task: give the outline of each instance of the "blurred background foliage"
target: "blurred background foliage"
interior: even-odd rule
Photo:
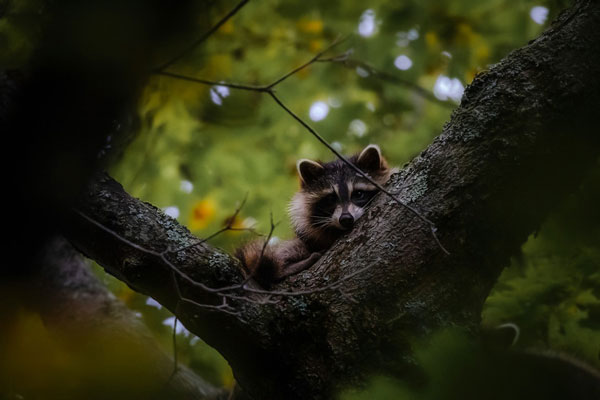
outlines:
[[[216,82],[210,86],[153,74],[141,94],[136,113],[126,127],[130,132],[126,144],[107,142],[114,159],[109,171],[130,193],[161,208],[200,237],[208,236],[226,225],[246,195],[248,200],[231,226],[268,234],[271,212],[278,225],[273,235],[284,240],[292,235],[285,207],[298,186],[294,163],[300,158],[328,160],[333,156],[264,93],[227,88],[217,82],[232,82],[257,85],[270,83],[310,59],[341,36],[346,39],[325,54],[324,58],[345,54],[346,62],[316,62],[275,87],[280,98],[338,149],[350,155],[370,143],[378,143],[391,164],[401,166],[422,151],[441,130],[473,76],[540,34],[567,3],[563,0],[470,0],[341,2],[264,0],[249,2],[206,41],[166,70],[172,73]],[[517,348],[562,351],[600,368],[600,214],[600,168],[596,169],[580,190],[561,206],[525,244],[521,255],[504,272],[487,303],[482,318],[485,327],[513,321],[522,328]],[[0,1],[0,65],[4,68],[23,68],[35,51],[46,19],[46,1],[38,0]],[[179,325],[178,346],[180,359],[215,384],[231,387],[233,378],[225,360]],[[139,314],[168,350],[171,344],[172,316],[151,299],[136,293],[98,269],[98,273],[116,295]],[[472,354],[464,336],[451,332],[415,346],[418,352],[435,360],[423,363],[434,384],[441,371],[457,364],[456,352]],[[238,3],[226,0],[202,2],[196,11],[200,33],[191,29],[171,43],[159,43],[155,68],[179,53]],[[345,393],[342,398],[434,398],[435,388],[425,393],[379,378],[366,388],[366,394]],[[213,244],[230,251],[254,236],[254,232],[228,231],[210,240]],[[14,327],[25,342],[33,324],[30,318],[23,318],[23,326]],[[112,16],[99,13],[100,22],[110,26]]]

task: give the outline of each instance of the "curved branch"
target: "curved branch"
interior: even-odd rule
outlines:
[[[600,139],[595,121],[600,95],[600,2],[583,0],[560,16],[556,24],[534,41],[511,54],[475,79],[440,136],[387,185],[389,189],[427,218],[436,222],[440,238],[452,255],[446,256],[431,238],[428,225],[408,210],[399,208],[381,195],[349,235],[336,243],[315,266],[281,284],[276,290],[306,290],[305,296],[281,297],[254,292],[256,302],[233,296],[225,300],[240,316],[178,303],[177,291],[196,303],[217,306],[225,301],[220,291],[199,287],[195,281],[209,288],[238,287],[243,280],[236,260],[203,242],[191,247],[197,240],[188,231],[154,207],[128,196],[117,183],[105,177],[91,186],[79,206],[83,213],[118,235],[114,236],[75,214],[66,229],[72,241],[107,270],[137,290],[151,295],[176,313],[183,324],[221,352],[230,363],[239,384],[249,395],[264,398],[329,398],[338,386],[357,382],[370,372],[384,370],[405,373],[414,369],[410,347],[411,339],[442,326],[458,324],[476,331],[483,302],[509,257],[516,253],[529,234],[538,227],[551,208],[575,188],[600,153]],[[343,289],[311,291],[344,277]],[[181,280],[176,288],[171,263],[191,279]],[[128,245],[128,241],[165,256],[166,260]]]

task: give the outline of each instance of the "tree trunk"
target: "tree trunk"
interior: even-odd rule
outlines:
[[[315,266],[275,287],[274,291],[302,291],[306,294],[268,296],[243,290],[214,290],[242,282],[238,261],[194,237],[183,227],[154,207],[129,196],[116,182],[105,176],[93,182],[64,230],[75,246],[134,289],[152,296],[175,313],[186,327],[221,352],[230,363],[240,387],[252,398],[279,399],[330,398],[337,387],[358,382],[372,372],[410,373],[415,370],[409,342],[440,327],[458,325],[477,330],[482,306],[503,267],[566,194],[573,191],[600,154],[600,138],[595,114],[600,103],[600,2],[583,0],[561,15],[547,32],[476,77],[439,137],[386,186],[436,225],[438,238],[451,255],[443,254],[425,222],[381,194],[352,232],[336,243]]]

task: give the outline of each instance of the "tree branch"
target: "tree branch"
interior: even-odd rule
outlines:
[[[456,104],[438,99],[431,91],[426,89],[411,81],[399,77],[393,74],[380,70],[365,62],[355,59],[349,57],[349,54],[343,54],[331,57],[318,59],[318,62],[328,62],[340,64],[347,68],[354,69],[359,67],[366,71],[371,76],[384,82],[391,83],[395,85],[406,87],[410,89],[423,98],[441,106],[453,109]]]
[[[386,195],[399,205],[407,209],[428,225],[431,234],[436,243],[445,254],[449,255],[449,253],[439,240],[436,233],[437,229],[434,223],[425,217],[413,207],[407,204],[390,192],[384,189],[382,185],[372,179],[369,175],[353,164],[330,144],[313,128],[283,103],[279,97],[275,94],[275,87],[286,79],[305,68],[316,62],[323,61],[329,61],[340,58],[339,56],[326,59],[320,58],[341,41],[337,38],[333,43],[314,56],[308,61],[285,74],[271,83],[266,85],[249,85],[223,82],[217,83],[201,79],[189,77],[171,73],[158,71],[159,74],[200,84],[216,84],[236,89],[268,93],[273,100],[288,114],[293,118],[301,125],[322,144],[326,147],[344,163]]]
[[[284,297],[276,302],[251,302],[230,297],[228,303],[239,315],[217,312],[189,303],[175,307],[182,296],[201,305],[219,306],[223,300],[220,293],[202,288],[238,287],[243,280],[238,261],[205,243],[189,246],[199,240],[157,208],[128,196],[118,184],[105,177],[93,183],[78,206],[81,212],[118,235],[113,235],[76,213],[65,229],[75,246],[103,265],[106,270],[139,291],[151,295],[176,313],[183,324],[221,352],[230,363],[239,384],[249,395],[264,398],[330,398],[338,386],[359,382],[368,373],[383,370],[403,375],[415,369],[410,340],[443,326],[460,325],[476,331],[483,303],[504,265],[561,199],[575,189],[600,152],[596,116],[600,95],[600,5],[597,1],[581,0],[535,41],[514,52],[474,80],[440,136],[389,183],[386,189],[431,221],[436,221],[440,238],[452,253],[446,256],[411,210],[396,207],[387,197],[379,196],[352,232],[333,246],[313,267],[283,282],[275,291],[295,290],[306,291],[307,295]],[[313,291],[343,278],[343,296],[332,290]],[[177,288],[172,282],[173,265],[190,279],[181,279]],[[185,249],[177,253],[168,249]]]

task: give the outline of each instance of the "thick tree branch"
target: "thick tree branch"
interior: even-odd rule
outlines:
[[[446,256],[431,238],[428,224],[381,195],[351,233],[337,243],[314,267],[285,281],[277,290],[307,290],[304,296],[270,296],[270,302],[248,301],[248,296],[260,296],[238,288],[228,299],[217,288],[239,285],[243,280],[236,260],[192,236],[186,229],[152,206],[128,196],[118,184],[105,176],[90,187],[65,231],[76,246],[135,289],[151,295],[176,313],[184,325],[216,348],[228,359],[239,383],[247,393],[258,398],[329,398],[336,387],[359,380],[367,373],[384,370],[402,373],[412,369],[411,339],[437,328],[456,324],[477,330],[482,304],[503,267],[554,206],[577,185],[600,153],[600,144],[596,116],[600,93],[600,5],[597,1],[582,0],[562,15],[549,31],[478,76],[467,89],[462,102],[439,137],[388,184],[388,188],[438,226],[438,235],[451,254]],[[199,304],[219,306],[224,301],[240,314],[234,315],[181,302],[177,292]],[[318,290],[339,279],[344,279],[343,296],[337,290]],[[173,265],[190,279],[180,279],[178,288],[173,282]]]

